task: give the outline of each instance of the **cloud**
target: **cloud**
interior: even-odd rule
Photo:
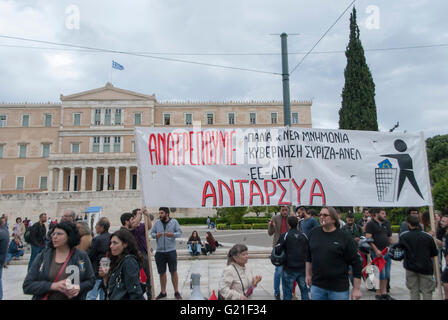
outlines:
[[[0,1],[0,34],[125,51],[134,51],[156,53],[183,53],[183,55],[165,55],[171,58],[281,73],[280,32],[288,32],[288,52],[307,52],[348,5],[349,1],[230,0],[226,1],[192,0],[135,0],[127,3],[112,0],[90,1]],[[57,101],[61,93],[66,95],[103,86],[110,78],[111,59],[125,66],[125,71],[112,71],[112,81],[115,86],[148,94],[155,93],[158,100],[282,100],[282,81],[279,75],[231,70],[120,54],[0,47],[0,74],[1,100],[14,102]],[[448,97],[448,62],[446,58],[448,47],[387,51],[366,51],[366,57],[376,85],[376,101],[380,130],[388,131],[398,120],[401,126],[396,131],[418,132],[424,130],[425,135],[446,134],[448,130],[445,122]],[[389,1],[360,0],[356,3],[362,43],[365,49],[444,43],[448,43],[445,1],[400,0]],[[310,54],[290,78],[291,98],[301,100],[313,99],[312,114],[314,128],[337,128],[346,61],[344,53]],[[345,50],[349,34],[349,13],[348,11],[313,51]],[[80,30],[66,28],[67,7],[73,4],[79,7]],[[379,9],[379,29],[369,29],[366,24],[369,14],[365,10],[372,4]],[[0,45],[52,47],[51,45],[9,40],[0,37]],[[290,70],[294,68],[304,55],[289,55]],[[234,52],[247,53],[277,53],[277,55],[228,56]],[[218,52],[226,55],[205,55]],[[192,53],[203,55],[184,55]]]

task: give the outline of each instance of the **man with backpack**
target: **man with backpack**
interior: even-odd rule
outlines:
[[[305,275],[306,256],[308,249],[308,239],[304,232],[297,230],[298,220],[294,215],[287,218],[288,228],[288,232],[281,234],[276,247],[277,252],[283,250],[286,258],[283,267],[282,288],[283,286],[283,300],[292,300],[292,294],[294,281],[296,281],[299,286],[301,293],[301,300],[309,300],[308,288],[305,281]]]
[[[433,278],[434,270],[432,258],[438,255],[437,247],[431,235],[419,229],[419,219],[415,216],[409,215],[406,220],[407,222],[409,231],[404,232],[400,235],[399,246],[405,251],[403,265],[406,270],[406,285],[410,292],[410,296],[411,300],[420,300],[420,292],[422,295],[424,300],[431,300],[436,284]]]

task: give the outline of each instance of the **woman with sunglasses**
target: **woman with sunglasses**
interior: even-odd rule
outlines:
[[[80,234],[73,223],[63,222],[56,225],[51,236],[51,241],[46,249],[41,252],[33,262],[23,284],[23,289],[24,293],[33,295],[32,300],[66,300],[70,299],[79,300],[84,300],[87,292],[91,290],[95,283],[95,275],[89,258],[87,253],[76,248],[80,241]]]
[[[361,296],[360,288],[361,278],[361,263],[357,251],[357,247],[355,241],[346,233],[340,229],[339,218],[336,211],[333,207],[322,207],[319,217],[321,226],[313,229],[309,235],[309,244],[306,263],[306,284],[311,287],[311,300],[348,300],[350,296],[348,270],[351,265],[353,269],[354,285],[351,295],[352,300],[358,300]]]

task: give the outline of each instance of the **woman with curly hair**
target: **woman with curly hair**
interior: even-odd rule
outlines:
[[[106,300],[144,300],[142,287],[140,281],[140,269],[142,268],[144,261],[140,252],[139,252],[137,243],[133,234],[129,231],[125,229],[121,229],[112,234],[110,242],[110,248],[108,254],[110,261],[110,267],[108,271],[103,269],[100,263],[99,276],[103,277],[103,284],[105,288],[106,296]]]

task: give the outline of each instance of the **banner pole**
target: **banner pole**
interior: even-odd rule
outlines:
[[[149,266],[150,277],[151,287],[151,291],[152,299],[150,300],[154,300],[155,298],[155,294],[154,281],[152,265],[152,256],[151,252],[149,236],[148,231],[149,231],[148,228],[149,223],[148,218],[145,214],[144,216],[145,220],[145,233],[147,248],[148,249],[147,252],[147,262]]]
[[[430,178],[428,160],[426,148],[426,143],[424,139],[424,135],[421,131],[420,134],[423,144],[425,166],[427,177],[428,186],[429,186],[428,191],[430,196],[431,204],[429,207],[431,229],[433,233],[433,237],[435,242],[436,236],[435,219],[434,214],[434,210],[432,198],[432,194]],[[439,299],[443,301],[443,297],[442,288],[440,282],[440,274],[438,256],[433,258],[433,260],[437,287],[439,294]]]

